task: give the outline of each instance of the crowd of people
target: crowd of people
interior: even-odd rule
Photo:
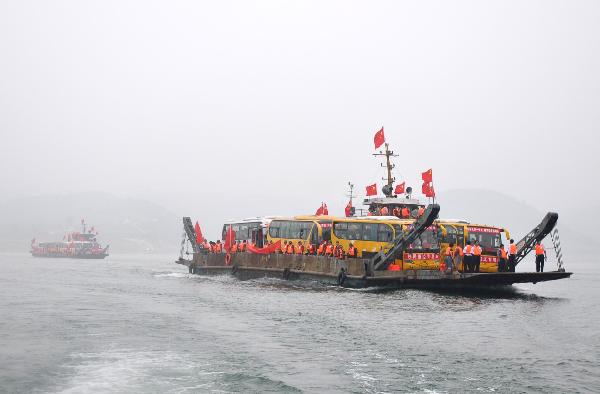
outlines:
[[[368,212],[367,216],[395,216],[399,218],[406,219],[415,219],[423,215],[425,211],[424,206],[419,206],[418,209],[410,210],[408,206],[404,205],[404,206],[395,207],[390,212],[389,208],[385,206],[381,207],[372,206]]]
[[[293,255],[312,255],[334,257],[341,259],[358,257],[358,249],[350,242],[347,251],[337,240],[335,246],[329,241],[322,241],[318,246],[313,243],[299,241],[295,244],[291,241],[283,241],[280,248],[272,249],[273,241],[265,241],[262,251],[273,249],[273,253]],[[256,246],[253,242],[245,240],[238,240],[232,244],[229,253],[242,253],[247,252],[250,245],[253,250]],[[224,245],[219,239],[215,242],[212,241],[203,243],[199,246],[210,253],[226,253]]]
[[[273,250],[272,253],[292,255],[311,255],[333,257],[339,259],[358,258],[358,249],[350,242],[347,251],[337,240],[334,246],[330,241],[322,241],[318,246],[313,243],[299,241],[295,244],[291,241],[283,241],[280,248],[272,248],[273,242],[268,240],[261,250]],[[441,269],[447,272],[457,271],[462,262],[462,273],[475,273],[480,272],[481,257],[483,250],[478,240],[469,240],[464,247],[450,243],[445,252]],[[515,272],[517,247],[513,239],[511,238],[508,251],[502,243],[497,250],[498,264],[498,272]],[[535,244],[536,266],[536,272],[543,272],[546,253],[544,246],[539,242]],[[207,241],[199,246],[211,253],[225,253],[224,245],[219,239],[215,242]],[[238,240],[230,248],[230,253],[243,253],[248,251],[248,246],[257,247],[252,241]]]

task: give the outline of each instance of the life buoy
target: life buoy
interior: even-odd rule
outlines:
[[[226,266],[227,264],[228,266],[231,262],[231,254],[227,253],[225,257]]]

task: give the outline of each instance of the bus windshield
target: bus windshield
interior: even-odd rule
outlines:
[[[437,229],[433,227],[430,227],[421,234],[413,243],[409,245],[409,249],[414,250],[426,250],[437,249],[439,248],[438,237]]]
[[[500,229],[490,228],[469,227],[468,239],[470,240],[472,244],[477,240],[483,249],[498,249],[501,243],[501,238]]]

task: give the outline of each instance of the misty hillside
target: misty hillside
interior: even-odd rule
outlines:
[[[158,205],[146,201],[121,198],[103,193],[78,193],[76,194],[28,197],[0,203],[0,250],[9,251],[27,251],[32,238],[36,238],[39,242],[61,240],[66,231],[81,230],[80,222],[83,217],[90,226],[94,226],[99,232],[98,239],[102,245],[110,244],[110,253],[165,252],[173,252],[177,251],[181,230],[181,220],[173,213]]]
[[[513,239],[518,240],[540,222],[548,211],[556,211],[559,215],[558,227],[565,256],[591,252],[598,243],[589,231],[597,220],[599,215],[597,210],[591,210],[585,214],[579,207],[574,207],[572,211],[562,212],[551,208],[547,210],[539,209],[510,196],[493,191],[474,189],[464,189],[460,190],[451,190],[439,193],[439,202],[441,206],[440,217],[445,218],[458,218],[465,219],[473,223],[489,224],[508,227]],[[550,245],[551,241],[548,237],[544,244]]]

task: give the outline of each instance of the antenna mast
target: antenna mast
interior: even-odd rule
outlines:
[[[389,150],[389,145],[386,141],[385,146],[385,152],[375,153],[374,156],[385,156],[386,158],[387,179],[383,178],[381,179],[388,182],[384,187],[382,191],[387,197],[391,197],[393,194],[393,184],[395,179],[392,175],[392,169],[395,168],[395,165],[391,163],[390,157],[397,157],[398,155],[393,152]],[[383,167],[383,164],[380,165]]]

